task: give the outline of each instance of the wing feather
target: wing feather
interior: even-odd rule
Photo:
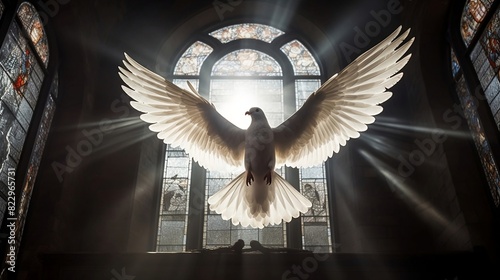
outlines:
[[[389,99],[393,94],[386,89],[392,88],[402,77],[404,73],[398,73],[409,61],[411,54],[405,55],[413,43],[414,37],[404,42],[410,33],[409,29],[401,34],[402,27],[398,27],[392,34],[375,46],[360,56],[340,72],[329,79],[315,92],[311,95],[299,110],[282,124],[274,129],[274,134],[277,166],[286,165],[294,167],[308,167],[318,165],[338,151],[349,139],[359,137],[360,133],[368,129],[368,125],[375,121],[374,116],[382,112],[383,108],[378,105]]]
[[[228,166],[241,167],[243,162],[245,131],[237,127],[221,116],[209,102],[199,95],[189,83],[190,90],[184,90],[138,63],[125,53],[124,67],[119,67],[119,75],[125,84],[121,89],[133,99],[130,103],[133,108],[143,113],[140,118],[150,124],[149,129],[154,132],[158,132],[157,136],[166,143],[181,147],[203,166],[209,169],[223,169]]]

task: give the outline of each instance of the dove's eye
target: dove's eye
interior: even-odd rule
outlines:
[[[256,112],[260,112],[260,110],[258,109],[256,109]]]

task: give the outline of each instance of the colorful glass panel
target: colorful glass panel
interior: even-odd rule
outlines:
[[[495,120],[500,130],[500,48],[500,10],[495,13],[492,19],[488,24],[477,45],[474,46],[470,56],[489,105]]]
[[[459,73],[461,68],[455,53],[452,48],[451,53],[451,62],[452,74],[455,79]]]
[[[45,67],[47,67],[49,55],[49,51],[47,39],[43,24],[41,20],[39,15],[33,5],[27,2],[23,2],[19,7],[17,14],[22,24],[24,29],[28,35],[34,46]]]
[[[53,93],[58,91],[58,81],[56,76],[53,82],[44,110],[40,125],[35,139],[35,144],[31,153],[27,173],[22,187],[21,196],[18,207],[18,218],[16,228],[16,236],[18,247],[21,241],[22,234],[28,211],[29,204],[38,171],[42,157],[43,152],[50,128],[56,107],[52,92]]]
[[[211,47],[204,43],[197,41],[190,46],[183,54],[177,63],[174,71],[174,75],[199,75],[202,64],[213,50]]]
[[[281,68],[277,61],[268,55],[259,51],[248,49],[240,49],[226,55],[215,64],[212,71],[212,75],[217,76],[281,76],[282,72]]]
[[[320,75],[319,67],[312,55],[302,43],[297,40],[294,40],[281,47],[281,50],[286,54],[290,61],[293,67],[295,75]]]
[[[242,39],[255,39],[270,43],[276,38],[284,34],[284,32],[278,29],[266,25],[251,23],[245,23],[241,24],[233,25],[222,28],[210,33],[209,34],[223,43],[227,43],[235,40]]]
[[[35,58],[36,52],[40,52],[41,61],[46,64],[48,60],[48,49],[45,34],[41,26],[36,23],[40,21],[38,15],[30,3],[22,3],[19,10],[24,17],[19,17],[24,27],[20,27],[16,21],[11,22],[0,49],[0,158],[1,162],[0,173],[0,190],[3,194],[0,200],[0,212],[2,216],[5,211],[5,202],[3,197],[7,197],[7,190],[6,185],[7,179],[4,175],[9,168],[16,169],[24,149],[28,149],[26,154],[30,156],[28,170],[24,177],[19,207],[19,215],[16,237],[19,241],[34,181],[52,116],[54,107],[53,99],[49,97],[35,140],[35,145],[31,147],[24,147],[27,134],[38,99],[42,83],[45,77],[44,73],[38,59]],[[30,23],[29,27],[24,26],[28,19]],[[31,39],[33,44],[28,43]],[[25,33],[22,28],[26,28]],[[36,51],[31,46],[35,46]]]
[[[37,100],[43,77],[39,77],[35,69],[39,67],[17,24],[13,22],[0,50],[0,95],[2,110],[2,136],[5,140],[6,145],[2,151],[5,155],[9,155],[17,165],[24,142]]]
[[[466,86],[464,77],[461,77],[457,84],[457,91],[464,113],[466,119],[474,140],[486,176],[494,202],[497,207],[500,206],[500,174],[492,153],[491,148],[483,130],[481,121],[477,111],[477,100],[471,95]]]
[[[466,45],[468,46],[472,40],[475,35],[480,24],[484,19],[494,0],[468,0],[465,6],[462,16],[461,27],[461,31],[462,37]]]

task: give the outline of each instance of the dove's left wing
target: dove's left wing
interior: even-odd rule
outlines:
[[[147,69],[125,54],[126,58],[123,62],[126,69],[119,67],[119,75],[128,87],[122,86],[123,90],[136,101],[131,101],[132,107],[144,113],[140,117],[144,122],[153,123],[149,127],[152,131],[158,133],[158,138],[163,139],[165,143],[181,147],[203,166],[209,169],[221,169],[229,166],[241,167],[243,163],[244,151],[245,131],[239,128],[221,116],[209,102],[197,93],[195,89],[189,84],[191,91],[182,89],[169,81]]]
[[[331,78],[312,94],[298,111],[278,127],[274,128],[274,135],[276,154],[276,166],[285,165],[295,167],[308,167],[318,165],[336,152],[351,138],[358,138],[361,132],[367,129],[366,125],[374,122],[374,116],[382,111],[382,107],[378,105],[391,97],[393,93],[386,91],[401,79],[402,73],[397,74],[409,60],[411,55],[403,57],[413,42],[413,38],[404,44],[403,42],[409,34],[409,30],[399,36],[401,26],[395,32],[359,57],[339,73]]]

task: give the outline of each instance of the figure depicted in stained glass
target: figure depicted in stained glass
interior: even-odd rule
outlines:
[[[484,45],[488,59],[492,68],[496,74],[499,70],[500,64],[500,12],[494,16],[492,20],[489,24],[481,41]]]
[[[23,52],[22,59],[23,63],[21,63],[19,73],[13,82],[13,86],[17,93],[22,96],[24,95],[24,89],[27,82],[29,78],[31,64],[30,59],[30,50],[26,47],[24,54]]]
[[[483,20],[491,6],[493,0],[469,0],[466,4],[463,13],[461,25],[461,29],[462,37],[467,45],[469,45],[473,37],[477,31],[478,26]]]

